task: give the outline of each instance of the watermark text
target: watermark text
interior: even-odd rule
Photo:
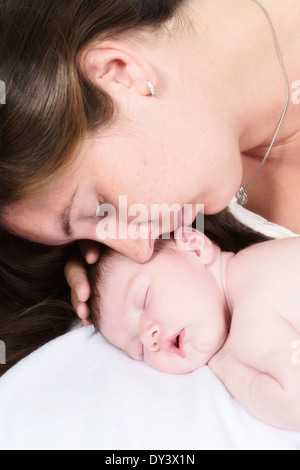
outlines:
[[[186,203],[183,207],[179,204],[174,204],[170,206],[166,204],[152,204],[150,208],[142,204],[138,204],[128,205],[128,200],[126,196],[120,196],[118,211],[113,205],[107,204],[102,204],[98,207],[96,215],[99,219],[97,226],[97,236],[100,241],[111,240],[148,240],[150,239],[155,240],[160,236],[164,239],[171,239],[171,233],[176,231],[177,228],[184,225],[187,226],[191,225],[195,219],[196,230],[204,234],[204,205],[200,204],[194,205]]]

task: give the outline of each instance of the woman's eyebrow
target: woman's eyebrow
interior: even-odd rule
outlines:
[[[72,238],[74,235],[74,233],[71,226],[71,215],[75,198],[77,193],[77,187],[72,197],[70,202],[66,208],[64,210],[60,217],[61,226],[63,231],[67,238]]]

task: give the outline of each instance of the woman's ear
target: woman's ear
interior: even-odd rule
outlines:
[[[176,230],[174,236],[175,244],[179,250],[188,251],[200,258],[203,263],[207,265],[213,261],[215,253],[215,249],[213,243],[202,233],[193,228],[187,227],[181,227]]]
[[[97,87],[102,89],[107,92],[110,96],[115,97],[119,96],[125,91],[132,90],[143,96],[152,96],[148,83],[151,81],[155,89],[157,85],[157,79],[155,71],[148,61],[144,58],[142,53],[134,46],[127,45],[119,40],[111,40],[100,43],[95,43],[86,48],[80,55],[79,60],[79,64],[82,72],[87,80]]]

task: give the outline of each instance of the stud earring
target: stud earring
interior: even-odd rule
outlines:
[[[151,81],[148,81],[148,86],[152,95],[153,98],[154,96],[154,99],[157,95],[156,91]]]

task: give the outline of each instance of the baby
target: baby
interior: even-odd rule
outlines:
[[[93,293],[91,304],[92,317],[96,327],[110,343],[125,351],[130,358],[144,362],[164,372],[175,374],[188,373],[207,364],[237,400],[254,416],[270,425],[300,432],[300,238],[270,241],[253,246],[236,254],[223,252],[204,235],[192,229],[186,228],[171,240],[158,240],[153,258],[145,264],[138,264],[118,253],[107,250],[91,274]]]

